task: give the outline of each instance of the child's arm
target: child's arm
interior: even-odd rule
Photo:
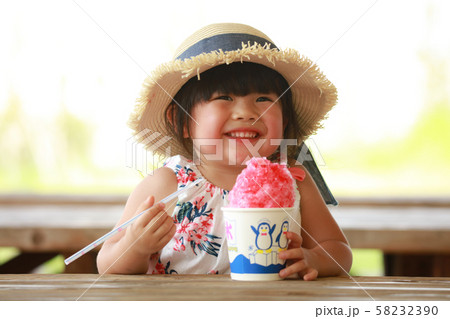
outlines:
[[[168,243],[175,233],[175,226],[170,215],[173,209],[169,209],[174,205],[167,204],[168,213],[164,211],[164,205],[153,205],[178,189],[176,177],[172,170],[166,168],[162,168],[154,172],[153,176],[147,176],[134,190],[129,197],[125,207],[124,212],[116,227],[146,209],[152,207],[149,211],[141,216],[130,226],[109,239],[104,243],[97,257],[97,264],[99,273],[134,274],[146,273],[149,265],[150,256],[161,249]]]
[[[288,232],[287,237],[290,241],[287,251],[280,253],[280,258],[289,259],[288,263],[288,267],[280,272],[280,276],[285,277],[297,272],[304,280],[313,280],[318,276],[334,276],[347,274],[350,269],[352,262],[352,252],[345,237],[329,211],[318,190],[310,174],[306,170],[306,176],[303,182],[298,182],[299,191],[301,196],[301,225],[302,227],[301,236],[292,232]]]

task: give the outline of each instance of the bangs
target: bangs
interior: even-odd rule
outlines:
[[[193,98],[193,104],[209,100],[213,94],[217,93],[222,94],[230,94],[238,96],[244,96],[253,93],[261,93],[265,94],[274,93],[279,96],[285,92],[289,87],[285,79],[277,72],[269,68],[259,64],[247,62],[241,63],[237,62],[229,65],[222,65],[215,67],[200,74],[200,80],[195,77],[189,80],[185,85],[192,86]]]

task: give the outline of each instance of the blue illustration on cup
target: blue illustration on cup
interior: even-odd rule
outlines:
[[[273,241],[272,238],[272,233],[274,232],[276,225],[275,225],[271,228],[269,224],[267,222],[263,222],[258,225],[257,229],[254,228],[256,227],[251,226],[251,228],[256,235],[255,244],[258,249],[260,253],[264,250],[266,251],[271,249]]]
[[[239,274],[275,274],[285,267],[286,261],[278,258],[278,253],[283,250],[287,250],[287,242],[286,233],[289,228],[289,223],[286,221],[283,222],[279,232],[275,232],[277,225],[265,220],[258,223],[257,226],[251,225],[250,227],[254,235],[254,244],[250,245],[245,255],[239,252],[230,265],[232,273]],[[226,223],[228,237],[229,241],[234,241],[236,233],[232,231],[235,225],[231,220]],[[229,250],[235,250],[229,242]],[[276,239],[274,238],[277,233]]]
[[[286,234],[289,230],[289,225],[288,221],[284,221],[281,227],[280,232],[277,237],[276,239],[276,243],[277,243],[280,249],[287,249],[288,244],[288,240],[287,239]]]

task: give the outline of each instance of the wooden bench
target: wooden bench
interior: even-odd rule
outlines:
[[[424,200],[386,199],[353,199],[341,198],[339,207],[330,207],[331,211],[347,237],[352,248],[379,249],[385,253],[385,267],[386,275],[430,276],[450,276],[450,201],[443,199]],[[26,273],[44,261],[58,254],[62,254],[67,257],[103,235],[111,229],[121,216],[126,196],[35,196],[14,194],[0,196],[0,247],[17,247],[23,253],[0,267],[0,273]],[[82,272],[91,273],[96,271],[95,262],[96,250],[67,266],[66,272]]]
[[[346,235],[352,248],[373,249],[383,250],[385,274],[395,276],[450,276],[450,200],[446,198],[425,199],[371,198],[347,199],[340,199],[340,206],[330,209]]]

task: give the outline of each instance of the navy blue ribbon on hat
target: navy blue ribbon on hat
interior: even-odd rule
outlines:
[[[176,59],[182,60],[196,56],[202,53],[209,53],[220,49],[224,52],[230,51],[234,51],[242,48],[242,43],[247,44],[249,41],[252,46],[255,42],[263,46],[267,43],[271,46],[269,47],[278,49],[274,44],[266,39],[253,35],[242,33],[227,33],[217,35],[207,38],[201,40],[190,47],[180,54]]]
[[[338,201],[337,201],[327,185],[308,147],[302,141],[302,145],[298,146],[296,151],[295,158],[302,163],[311,175],[323,198],[326,204],[336,206],[338,205]],[[302,151],[306,147],[306,152]]]

